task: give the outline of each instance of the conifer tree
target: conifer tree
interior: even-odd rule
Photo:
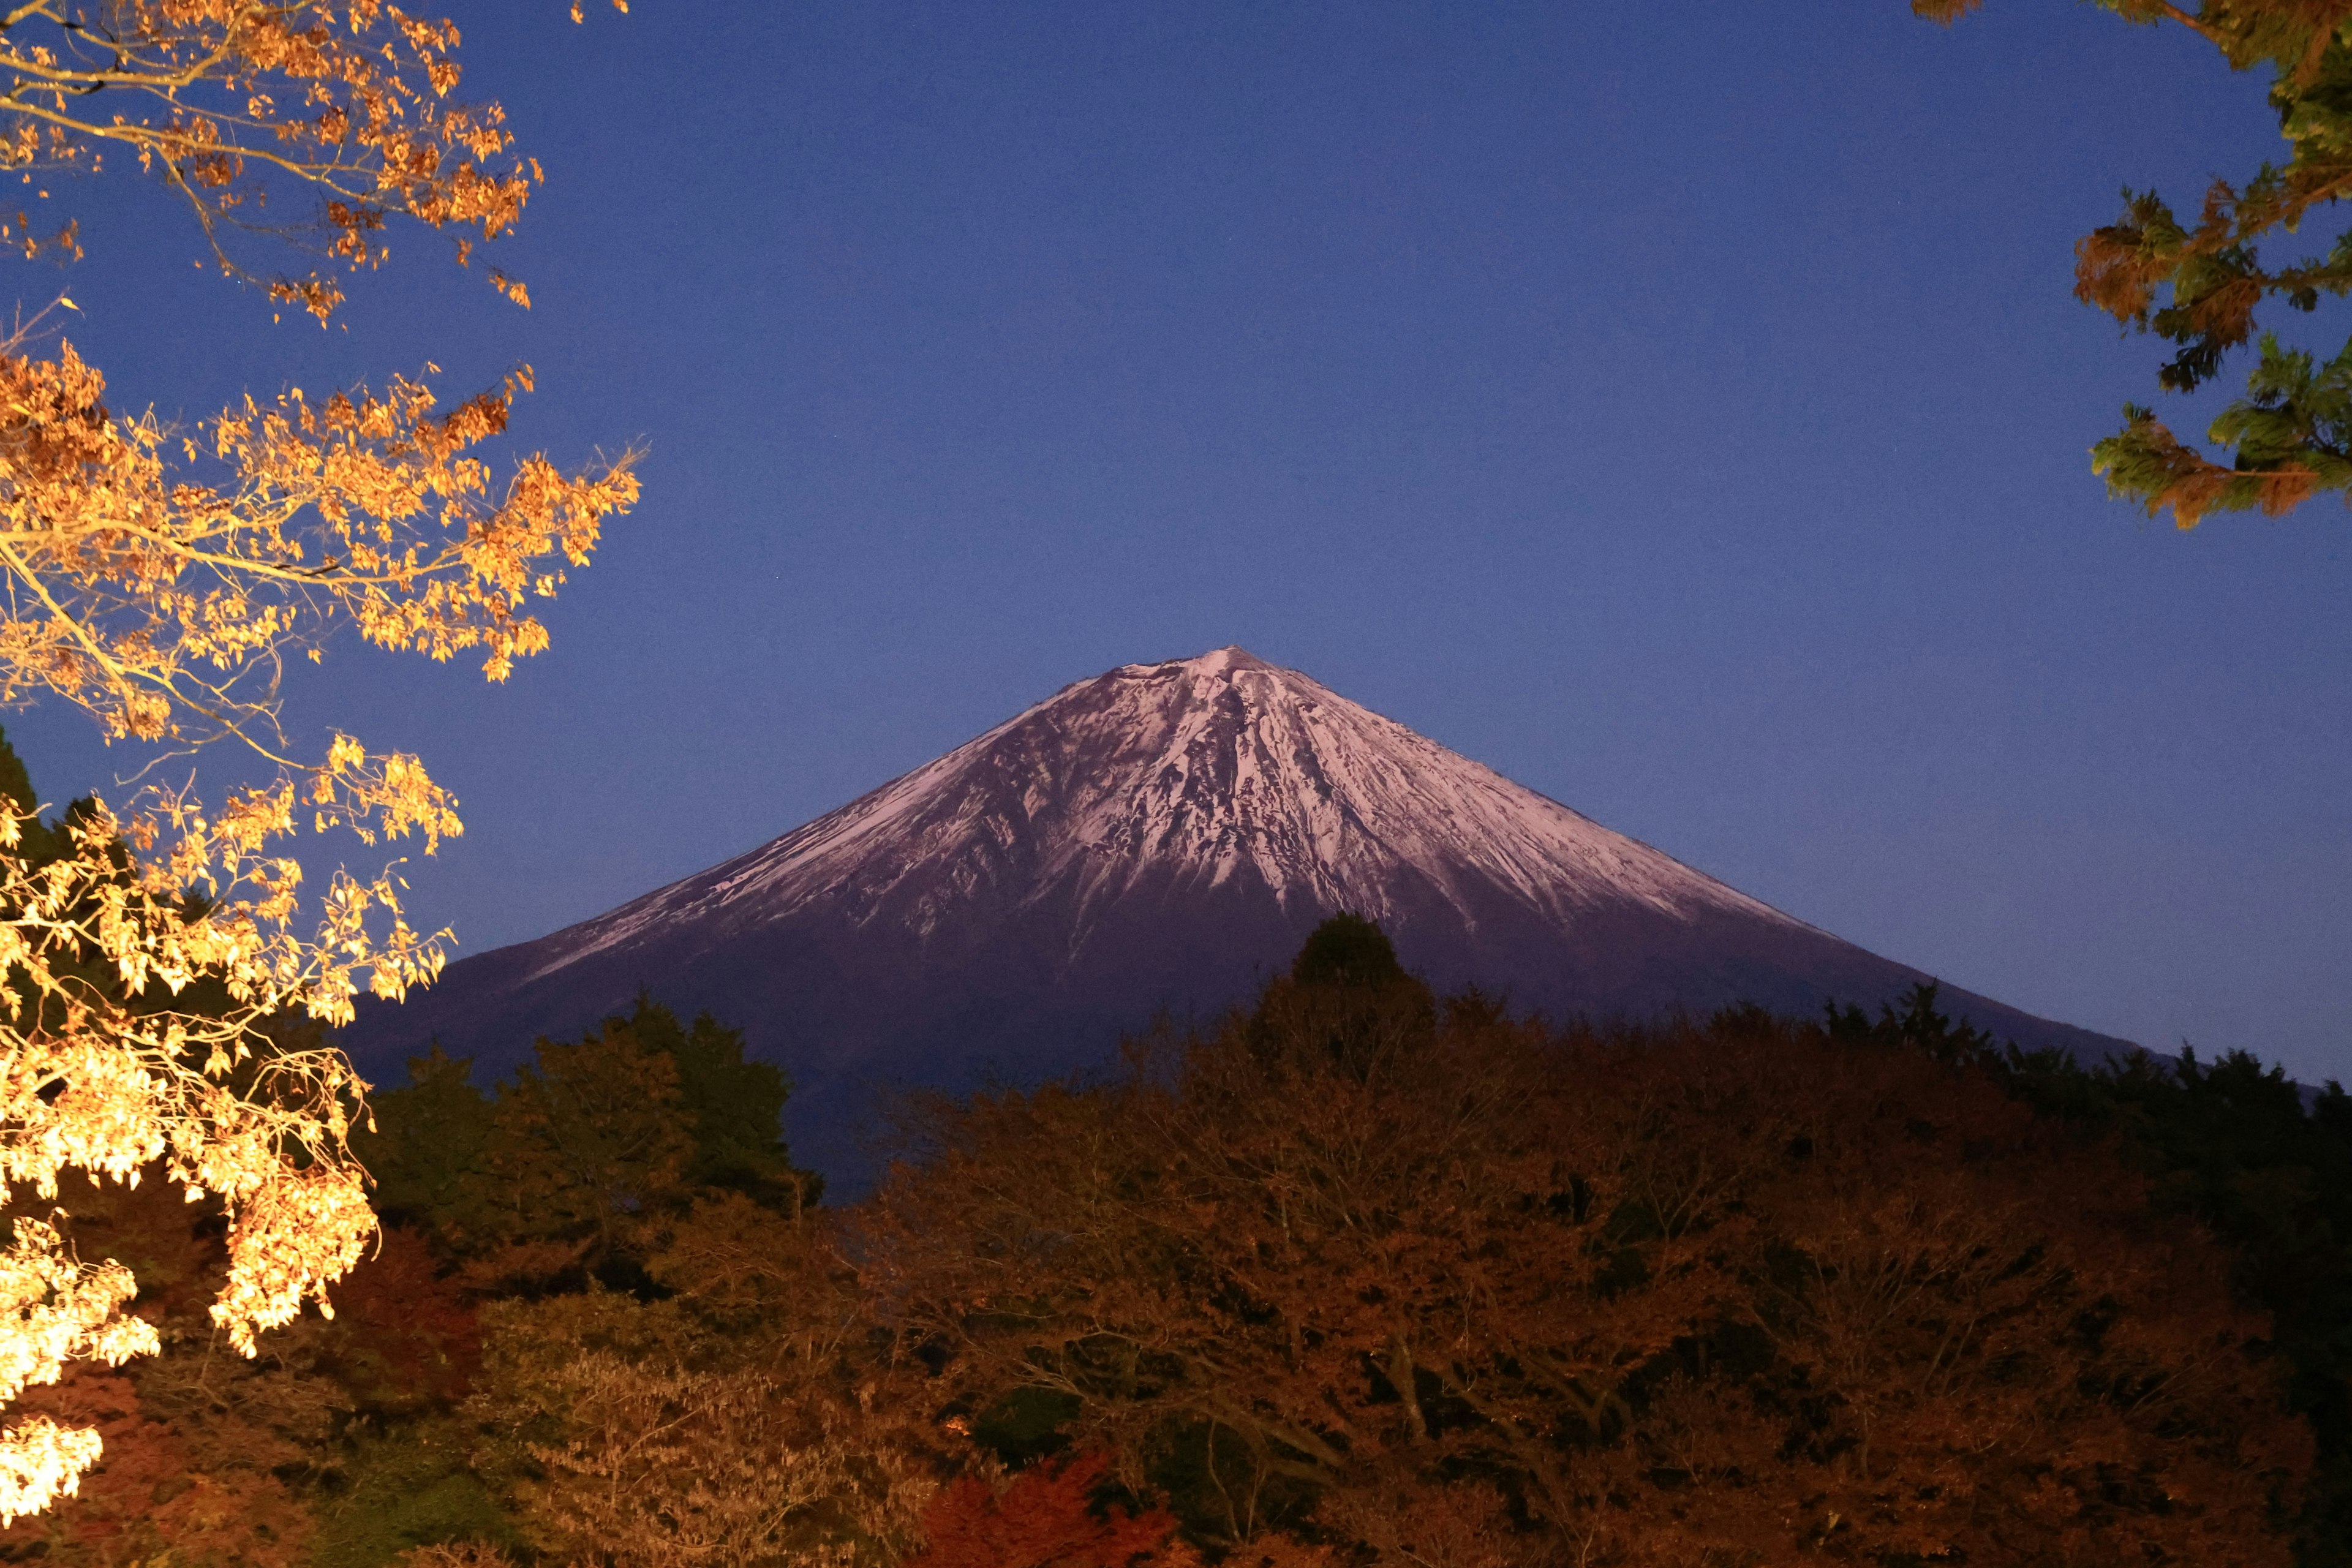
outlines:
[[[2345,1328],[2352,1320],[2352,1097],[2332,1080],[2313,1093],[2242,1051],[2208,1062],[2188,1048],[2176,1064],[2144,1055],[2087,1068],[2055,1052],[2024,1053],[2011,1048],[1980,1058],[2011,1093],[2046,1117],[2075,1126],[2088,1138],[2114,1142],[2148,1181],[2161,1208],[2210,1229],[2231,1248],[2233,1281],[2242,1299],[2272,1315],[2274,1352],[2287,1370],[2287,1396],[2312,1428],[2317,1461],[2296,1526],[2300,1561],[2310,1568],[2352,1568],[2352,1337]]]

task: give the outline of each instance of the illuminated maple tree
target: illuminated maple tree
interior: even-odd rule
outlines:
[[[90,802],[58,829],[12,805],[0,820],[0,1202],[55,1205],[60,1174],[74,1169],[132,1183],[152,1169],[229,1217],[227,1273],[211,1318],[236,1349],[289,1320],[358,1259],[375,1228],[362,1172],[345,1148],[362,1088],[338,1052],[274,1047],[260,1026],[288,1014],[341,1024],[361,987],[392,999],[437,973],[441,943],[406,923],[395,875],[336,875],[314,910],[301,904],[301,868],[280,842],[304,826],[436,846],[462,829],[454,801],[416,759],[337,735],[322,755],[302,756],[280,728],[280,681],[289,657],[315,658],[341,623],[382,649],[478,657],[492,681],[547,643],[528,603],[552,594],[638,492],[628,458],[574,474],[530,456],[500,479],[483,447],[501,434],[530,373],[449,407],[422,381],[395,376],[384,388],[244,400],[184,434],[108,406],[102,376],[62,340],[48,348],[23,332],[0,344],[0,704],[59,699],[89,711],[107,738],[167,757],[224,741],[260,760],[262,779],[208,806],[187,788],[145,787],[125,803]],[[457,100],[458,30],[373,0],[30,0],[0,12],[0,172],[146,173],[184,198],[216,266],[325,321],[343,297],[329,275],[261,277],[241,253],[252,240],[312,240],[331,268],[380,266],[394,218],[448,233],[460,263],[513,226],[539,177],[493,105]],[[125,1310],[137,1284],[120,1263],[80,1260],[56,1216],[19,1212],[0,1262],[0,1403],[84,1360],[114,1363],[155,1347],[153,1329]],[[0,1521],[44,1509],[97,1458],[100,1433],[35,1415],[0,1433]],[[42,236],[19,214],[0,234],[27,255],[79,255],[73,225]],[[499,290],[527,306],[523,285],[493,271]]]

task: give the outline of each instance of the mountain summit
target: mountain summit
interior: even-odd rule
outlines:
[[[1742,1000],[1811,1015],[1830,997],[1875,1005],[1927,977],[1809,926],[1339,696],[1312,679],[1229,647],[1187,660],[1123,667],[1070,687],[943,756],[761,847],[549,937],[467,959],[405,1007],[371,1009],[352,1034],[375,1075],[432,1037],[497,1069],[524,1055],[535,1035],[579,1035],[646,990],[681,1013],[708,1008],[794,1075],[796,1148],[839,1156],[856,1085],[898,1079],[961,1088],[991,1072],[1019,1076],[1107,1059],[1115,1038],[1162,1008],[1203,1014],[1242,998],[1328,915],[1345,910],[1379,921],[1406,963],[1443,989],[1471,984],[1554,1016],[1701,1011]],[[2124,1044],[1948,989],[1951,1008],[2020,1043],[2103,1056]]]

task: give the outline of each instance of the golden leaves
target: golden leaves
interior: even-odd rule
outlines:
[[[493,239],[515,226],[534,182],[528,161],[516,157],[503,111],[497,104],[457,102],[458,30],[451,23],[411,16],[374,0],[122,0],[108,8],[104,37],[49,5],[20,7],[0,36],[0,170],[98,169],[107,148],[124,150],[189,203],[218,266],[234,276],[247,276],[226,240],[278,184],[318,193],[324,253],[353,269],[382,265],[387,252],[377,237],[389,213]],[[326,318],[341,301],[341,290],[315,276],[268,281],[271,297]]]
[[[501,489],[475,450],[503,432],[530,373],[445,411],[425,384],[397,376],[382,394],[360,390],[314,401],[296,388],[266,404],[248,396],[185,440],[177,459],[153,416],[114,418],[104,406],[102,378],[64,342],[52,361],[0,352],[0,574],[15,602],[0,624],[0,701],[58,696],[89,710],[110,737],[194,743],[232,735],[284,763],[276,694],[284,653],[312,650],[340,619],[378,647],[423,653],[440,662],[473,651],[494,681],[548,642],[526,605],[560,585],[562,564],[585,564],[609,516],[626,510],[638,495],[630,457],[574,476],[535,456],[522,460]],[[454,805],[411,757],[371,760],[345,741],[308,778],[321,826],[352,823],[366,836],[423,833],[428,850],[455,827]]]
[[[339,870],[306,917],[300,864],[276,847],[300,828],[350,827],[363,843],[417,836],[428,854],[462,829],[456,801],[412,754],[376,752],[340,731],[319,760],[299,757],[280,727],[279,686],[288,656],[316,660],[339,624],[377,647],[446,659],[478,653],[494,681],[548,643],[527,602],[551,594],[638,494],[630,456],[578,475],[530,456],[500,484],[479,448],[501,434],[530,374],[450,408],[416,379],[310,399],[299,390],[240,403],[187,433],[108,410],[103,378],[65,342],[41,359],[19,337],[0,341],[0,706],[58,698],[89,712],[108,739],[185,749],[227,739],[263,760],[268,776],[208,810],[189,789],[147,788],[121,814],[95,800],[58,828],[0,807],[0,1192],[53,1199],[69,1169],[133,1182],[156,1165],[187,1197],[227,1211],[230,1268],[211,1316],[246,1354],[352,1265],[375,1232],[363,1173],[344,1145],[364,1089],[340,1052],[283,1048],[263,1031],[291,1018],[348,1023],[360,988],[391,1000],[438,974],[445,939],[408,925],[393,868],[367,880]],[[460,256],[513,226],[541,171],[518,154],[499,105],[457,101],[458,29],[374,0],[115,0],[101,36],[74,12],[43,3],[16,7],[0,35],[0,170],[100,170],[106,149],[123,150],[186,201],[224,272],[247,276],[224,242],[285,185],[317,195],[322,252],[352,269],[382,265],[392,216],[457,232]],[[152,1328],[123,1311],[136,1287],[118,1263],[82,1264],[46,1223],[22,1218],[0,1263],[0,1403],[79,1359],[115,1361],[155,1348]],[[99,1437],[36,1417],[0,1434],[0,1521],[48,1506],[98,1458]],[[317,275],[268,280],[268,298],[326,321],[345,295]],[[0,245],[27,256],[79,256],[73,225],[42,237],[23,213],[0,221]],[[526,287],[493,269],[493,287],[527,308]]]
[[[9,217],[0,217],[0,244],[19,253],[25,260],[49,259],[61,264],[80,259],[84,254],[79,241],[79,222],[68,221],[47,236],[39,234],[28,216],[21,209]],[[60,301],[71,308],[70,301]]]
[[[55,1383],[68,1361],[97,1359],[113,1364],[159,1348],[153,1326],[119,1312],[137,1289],[130,1271],[114,1262],[86,1268],[72,1258],[53,1226],[18,1217],[12,1245],[0,1257],[0,1320],[10,1331],[0,1338],[0,1399],[12,1400],[28,1385]],[[34,1417],[0,1435],[0,1525],[45,1508],[60,1493],[71,1493],[100,1451],[96,1433],[62,1428],[45,1417]]]
[[[344,1146],[363,1088],[340,1052],[273,1049],[257,1033],[263,1021],[301,1010],[330,1023],[348,1020],[355,973],[391,994],[438,970],[439,950],[402,923],[391,879],[366,887],[339,876],[315,939],[294,931],[296,863],[256,855],[261,842],[288,828],[290,790],[247,792],[215,824],[170,795],[128,823],[99,805],[70,826],[71,851],[45,865],[0,855],[0,955],[6,979],[0,1047],[0,1203],[22,1190],[53,1200],[68,1168],[134,1182],[157,1161],[192,1201],[217,1200],[230,1214],[228,1277],[211,1312],[236,1349],[251,1355],[257,1332],[285,1323],[356,1261],[375,1229],[362,1171]],[[136,1289],[127,1269],[72,1259],[50,1226],[19,1218],[16,1249],[0,1260],[0,1399],[56,1376],[67,1360],[121,1358],[153,1349],[152,1328],[119,1311]],[[216,986],[227,1002],[183,1006],[171,1000],[199,983]],[[124,840],[151,847],[138,860],[122,853]]]
[[[79,1489],[79,1478],[98,1460],[102,1445],[95,1430],[61,1427],[46,1415],[26,1419],[0,1436],[0,1523],[44,1510],[61,1495],[70,1495]]]
[[[396,376],[384,390],[246,400],[185,437],[108,411],[102,378],[65,342],[47,360],[0,342],[0,703],[58,697],[89,710],[110,739],[186,746],[230,739],[263,759],[274,774],[209,810],[188,790],[147,789],[121,814],[93,801],[62,830],[63,850],[37,860],[24,852],[32,819],[0,811],[0,1188],[53,1199],[68,1169],[135,1181],[147,1167],[228,1212],[230,1269],[211,1313],[232,1346],[247,1353],[353,1264],[375,1232],[362,1171],[344,1146],[363,1088],[339,1052],[278,1050],[260,1034],[265,1022],[305,1015],[331,1026],[348,1022],[360,989],[394,1001],[439,973],[443,941],[406,923],[397,876],[335,874],[303,927],[300,864],[273,847],[300,828],[350,827],[365,843],[417,836],[428,854],[463,829],[455,801],[413,754],[376,752],[340,731],[315,762],[297,758],[279,725],[279,680],[288,653],[313,656],[340,623],[378,647],[446,658],[478,652],[491,680],[548,643],[527,605],[590,558],[604,521],[637,498],[629,458],[576,476],[530,456],[499,487],[479,448],[502,433],[530,373],[448,409],[424,383]],[[152,1347],[152,1330],[121,1310],[135,1287],[118,1264],[81,1265],[41,1226],[19,1220],[16,1250],[0,1257],[0,1401],[77,1359],[118,1359]],[[0,1516],[47,1507],[97,1458],[97,1437],[31,1419],[0,1436]]]
[[[256,1332],[292,1321],[305,1300],[317,1300],[325,1317],[333,1315],[324,1287],[356,1265],[376,1230],[376,1221],[361,1184],[345,1172],[312,1168],[259,1186],[241,1206],[229,1235],[229,1283],[209,1310],[234,1347],[248,1356],[256,1352]]]

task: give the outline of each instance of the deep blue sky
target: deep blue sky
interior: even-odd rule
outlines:
[[[2161,356],[2070,299],[2072,241],[2114,215],[2126,180],[2192,195],[2278,149],[2261,91],[2179,30],[2136,29],[2064,0],[2006,0],[1948,32],[1885,0],[1802,5],[877,4],[852,7],[658,0],[571,27],[559,0],[457,2],[471,92],[501,97],[550,184],[501,257],[538,301],[520,313],[413,235],[324,334],[190,267],[196,243],[160,195],[124,184],[68,190],[93,255],[64,278],[20,267],[23,299],[68,287],[86,312],[68,329],[124,402],[198,416],[240,389],[328,384],[438,362],[457,395],[528,359],[541,377],[517,430],[564,460],[642,441],[647,499],[549,616],[556,647],[507,685],[350,648],[314,684],[297,717],[422,752],[466,802],[469,835],[415,872],[418,910],[478,950],[544,932],[765,840],[1103,668],[1240,642],[1827,930],[2025,1008],[2161,1046],[2248,1047],[2307,1078],[2352,1074],[2345,991],[2352,933],[2352,521],[2332,500],[2284,521],[2221,519],[2186,537],[2103,498],[2084,457]],[[117,767],[67,715],[10,721],[44,791],[59,800]]]

